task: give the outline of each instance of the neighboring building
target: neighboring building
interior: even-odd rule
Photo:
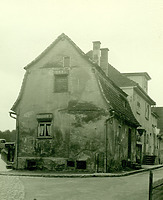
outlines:
[[[134,115],[138,121],[140,123],[141,127],[139,127],[140,132],[142,132],[142,135],[138,134],[137,149],[141,156],[139,156],[140,162],[145,164],[149,164],[158,163],[159,158],[159,154],[154,144],[156,142],[154,138],[156,138],[157,120],[157,116],[154,115],[151,111],[151,106],[153,106],[156,104],[149,96],[147,92],[148,92],[148,80],[150,80],[151,79],[149,75],[145,72],[135,73],[120,73],[114,68],[110,65],[109,66],[108,72],[109,71],[108,75],[127,95],[128,93],[128,99]],[[153,129],[153,124],[154,122],[155,129]]]
[[[156,103],[149,97],[148,92],[148,82],[151,78],[150,77],[146,72],[132,73],[120,73],[119,71],[109,64],[108,63],[107,73],[109,78],[115,83],[127,94],[128,94],[128,100],[130,104],[132,110],[135,117],[140,124],[141,125],[138,129],[137,136],[137,143],[136,147],[137,151],[137,162],[147,164],[159,163],[159,149],[157,149],[157,147],[156,143],[158,142],[158,138],[155,136],[158,134],[157,121],[157,115],[151,112],[151,106],[154,106]],[[93,52],[90,51],[86,54],[92,59],[93,57]]]
[[[157,134],[157,138],[160,140],[157,140],[156,147],[158,149],[160,149],[160,163],[162,163],[163,165],[163,107],[152,107],[152,111],[156,114],[158,115],[158,121],[157,125],[160,130],[161,131]]]
[[[134,162],[136,161],[136,129],[139,125],[132,112],[129,104],[127,100],[127,94],[124,92],[106,75],[107,71],[108,58],[107,49],[100,50],[100,42],[93,42],[93,63],[67,35],[61,34],[44,52],[28,65],[25,68],[26,71],[19,96],[12,108],[11,116],[16,115],[17,133],[15,164],[15,169],[33,168],[55,170],[77,170],[98,171],[105,172],[113,170],[120,169],[123,160]]]

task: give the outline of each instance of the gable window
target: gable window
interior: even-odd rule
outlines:
[[[54,90],[57,94],[58,93],[68,92],[68,75],[66,74],[58,74],[60,75],[55,75],[55,81]]]
[[[63,66],[66,67],[70,67],[70,57],[67,56],[63,58]]]

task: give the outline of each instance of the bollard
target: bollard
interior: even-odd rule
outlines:
[[[149,178],[149,200],[152,200],[152,195],[153,181],[153,173],[154,172],[150,171]]]

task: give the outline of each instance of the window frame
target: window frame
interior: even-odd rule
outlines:
[[[63,67],[65,68],[69,68],[71,65],[71,60],[70,56],[64,56],[63,59]]]
[[[55,74],[54,77],[55,81],[54,79],[54,93],[68,93],[69,84],[68,83],[68,74]],[[58,79],[60,77],[65,77],[66,79],[66,86],[67,84],[66,90],[63,90],[63,87],[61,91],[61,89],[58,89],[57,83],[58,85],[57,81],[57,77]]]
[[[145,108],[145,116],[146,120],[149,120],[150,110],[150,105],[146,103]]]
[[[45,138],[43,139],[48,138],[52,138],[52,121],[38,121],[37,136],[39,138]],[[40,134],[41,130],[40,132],[40,125],[42,125],[43,123],[44,128],[43,126],[44,134],[42,135]],[[47,129],[46,129],[48,124],[49,126],[50,124],[49,133],[50,131],[50,135],[47,135],[46,133]]]
[[[137,112],[136,110],[137,114],[141,115],[140,114],[141,110],[141,106],[140,101],[137,101],[136,106]]]

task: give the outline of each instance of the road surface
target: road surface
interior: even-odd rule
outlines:
[[[0,199],[7,200],[61,200],[148,200],[149,182],[149,172],[144,172],[137,174],[123,177],[119,177],[89,178],[56,178],[34,177],[12,176],[8,176],[0,175]],[[159,180],[157,179],[163,178],[163,168],[159,168],[161,169],[153,170],[154,180]],[[6,171],[5,164],[1,159],[0,162],[0,171]]]

